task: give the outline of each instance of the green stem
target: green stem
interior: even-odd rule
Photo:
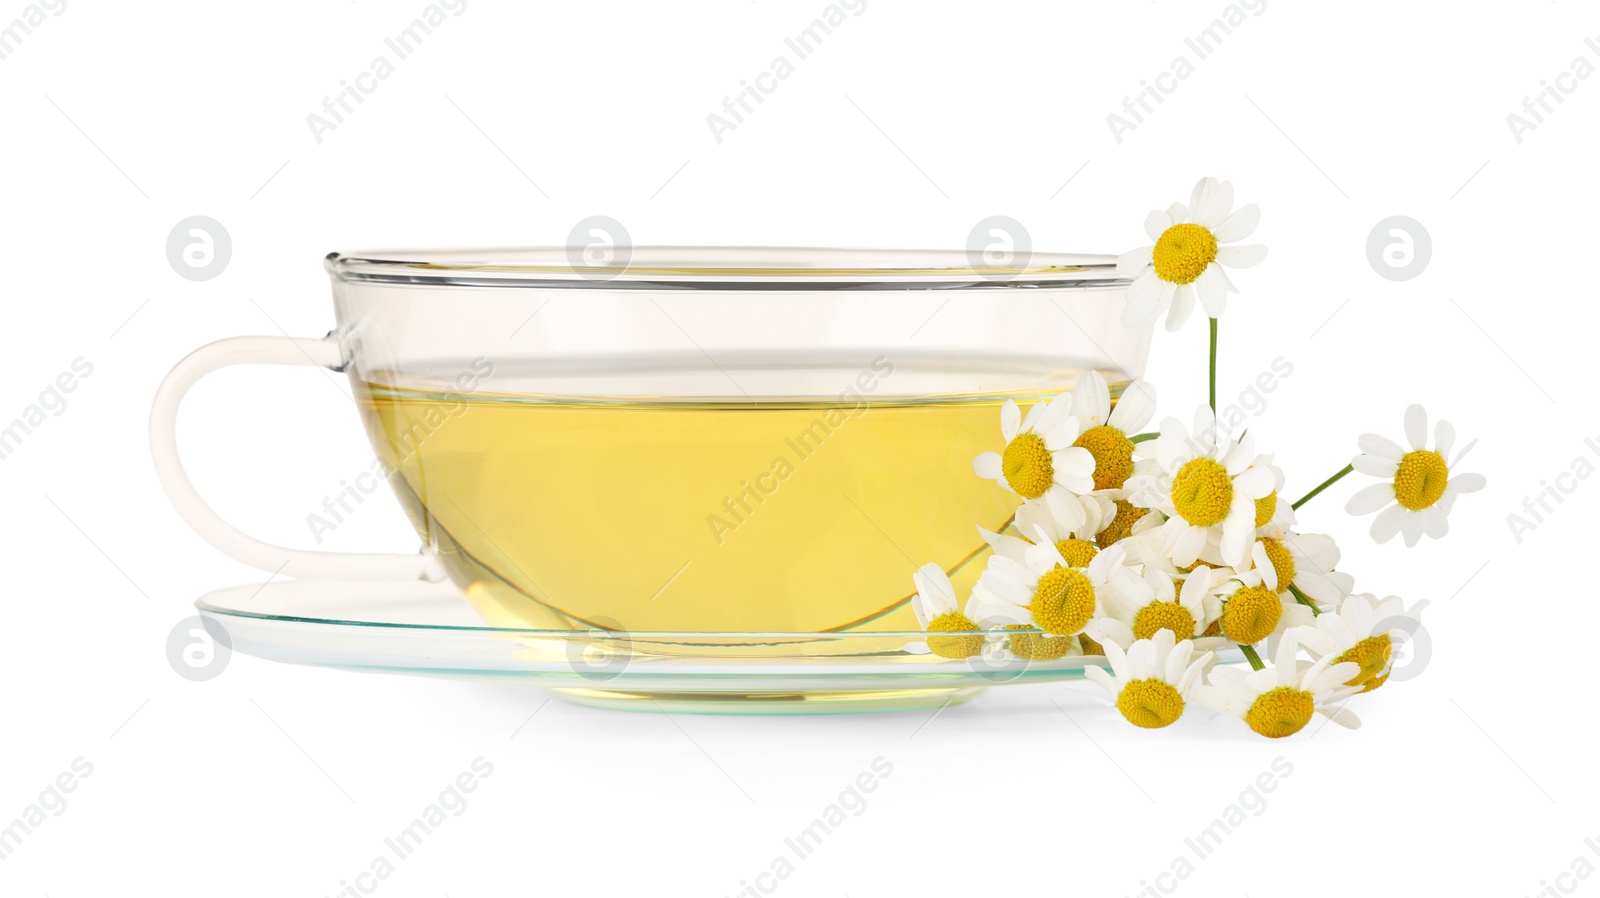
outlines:
[[[1242,644],[1237,645],[1255,670],[1258,671],[1264,669],[1264,665],[1259,655],[1253,646]]]
[[[1314,616],[1319,616],[1322,612],[1312,600],[1308,597],[1297,587],[1289,583],[1289,589],[1300,603],[1308,607],[1312,610]]]
[[[1209,376],[1209,405],[1214,416],[1216,411],[1216,385],[1217,379],[1216,372],[1217,352],[1218,318],[1209,318],[1209,335],[1210,353]]]
[[[1297,501],[1292,504],[1292,508],[1296,510],[1330,486],[1353,471],[1353,466],[1347,465],[1340,471],[1323,482]]]
[[[1130,442],[1137,444],[1146,441],[1158,438],[1160,432],[1149,432],[1135,435],[1129,437]]]

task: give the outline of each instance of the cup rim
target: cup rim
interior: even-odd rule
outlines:
[[[759,246],[605,246],[595,251],[600,262],[590,265],[584,255],[593,248],[572,246],[510,248],[333,252],[325,257],[325,267],[334,281],[444,286],[535,286],[694,289],[874,289],[905,290],[921,286],[945,289],[980,289],[1026,287],[1116,287],[1131,284],[1131,278],[1116,275],[1116,256],[1104,254],[1020,253],[1011,265],[985,265],[982,251]]]

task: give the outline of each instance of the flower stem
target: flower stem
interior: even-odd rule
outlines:
[[[1297,587],[1290,583],[1289,589],[1300,603],[1310,608],[1314,616],[1319,616],[1322,612],[1312,600],[1308,597]]]
[[[1244,644],[1239,644],[1238,646],[1251,665],[1253,669],[1258,671],[1264,669],[1264,665],[1259,655],[1253,646]]]
[[[1353,465],[1347,465],[1337,473],[1326,480],[1297,501],[1292,504],[1292,508],[1296,510],[1330,486],[1353,471]]]
[[[1210,349],[1209,378],[1209,403],[1211,411],[1215,416],[1216,408],[1216,371],[1217,353],[1218,319],[1213,317],[1209,319],[1209,345]]]
[[[1130,442],[1137,444],[1146,441],[1159,437],[1159,432],[1149,432],[1135,435],[1129,437]]]

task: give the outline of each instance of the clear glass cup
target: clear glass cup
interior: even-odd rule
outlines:
[[[987,267],[966,252],[601,246],[514,250],[331,254],[325,262],[332,281],[336,328],[324,338],[238,337],[207,345],[180,362],[162,385],[152,410],[151,437],[158,475],[180,514],[218,548],[243,562],[290,577],[351,580],[450,579],[489,625],[527,628],[817,633],[914,630],[911,571],[932,561],[969,586],[987,551],[974,527],[1003,528],[1020,500],[971,470],[975,453],[1002,448],[999,407],[1008,398],[1025,404],[1070,389],[1083,372],[1096,369],[1115,387],[1143,374],[1152,331],[1120,324],[1126,288],[1111,256],[1033,254],[1023,267]],[[366,490],[388,481],[424,542],[418,554],[353,555],[280,547],[255,540],[220,519],[195,491],[178,461],[174,424],[183,393],[206,372],[247,363],[324,366],[348,375],[378,461]]]

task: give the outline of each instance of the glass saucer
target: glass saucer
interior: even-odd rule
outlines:
[[[211,592],[195,602],[202,616],[222,626],[234,651],[276,661],[351,670],[460,678],[518,680],[547,689],[557,697],[580,704],[631,710],[707,713],[828,713],[932,708],[965,701],[994,686],[1082,678],[1085,664],[1105,664],[1100,656],[1072,656],[1045,662],[976,657],[957,661],[926,653],[922,632],[764,633],[647,632],[515,629],[485,626],[462,595],[447,584],[421,582],[298,581],[236,586]]]

